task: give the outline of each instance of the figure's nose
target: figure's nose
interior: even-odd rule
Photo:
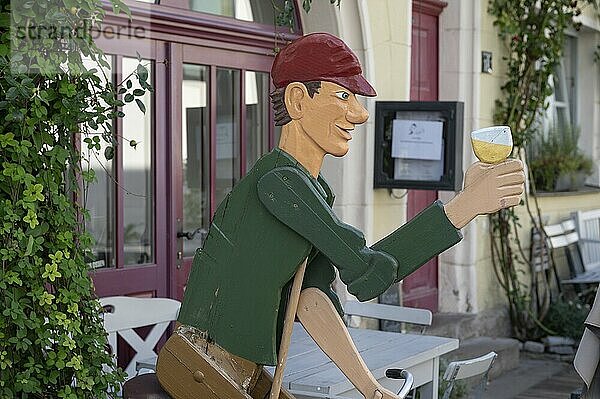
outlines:
[[[367,110],[358,101],[354,96],[351,101],[350,106],[347,113],[346,118],[350,123],[357,124],[361,124],[367,121],[369,114]]]

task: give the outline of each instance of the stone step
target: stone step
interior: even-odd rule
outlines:
[[[432,323],[426,330],[426,334],[447,337],[457,338],[462,340],[479,336],[486,336],[491,337],[498,336],[502,337],[511,336],[510,323],[507,313],[504,309],[491,309],[473,314],[459,313],[434,313]]]

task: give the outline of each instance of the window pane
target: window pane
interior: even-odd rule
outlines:
[[[566,98],[565,93],[565,88],[563,85],[564,80],[565,82],[564,71],[560,64],[556,66],[555,72],[553,76],[554,82],[554,92],[555,100],[560,102],[564,102]]]
[[[89,267],[95,268],[115,267],[114,248],[115,196],[113,178],[113,162],[105,159],[103,154],[93,155],[85,148],[86,144],[82,142],[82,148],[85,155],[89,154],[90,167],[95,171],[96,181],[88,186],[87,192],[84,197],[84,206],[89,212],[89,218],[86,222],[86,230],[94,237],[93,254],[92,259],[88,260]],[[95,134],[91,134],[86,137],[91,137]]]
[[[124,265],[128,265],[150,263],[154,261],[153,241],[154,236],[153,191],[153,173],[152,156],[153,146],[152,123],[154,110],[152,106],[151,94],[147,92],[143,97],[135,97],[142,101],[146,108],[145,114],[139,109],[135,101],[125,104],[122,111],[126,114],[123,120],[123,177],[121,183],[125,191],[123,205]],[[138,64],[138,59],[124,57],[122,64],[122,73],[124,77],[134,72]],[[152,82],[151,66],[148,60],[141,61],[150,71],[149,81]],[[132,139],[138,143],[135,149],[128,144]],[[137,80],[133,78],[133,88],[139,88]]]
[[[246,170],[250,170],[258,158],[264,154],[268,149],[269,117],[269,74],[260,72],[245,71],[245,78],[246,130]]]
[[[183,231],[192,232],[200,228],[206,230],[210,221],[209,191],[210,179],[210,136],[209,111],[207,102],[208,94],[208,68],[200,65],[184,64],[183,69],[182,94],[182,152],[183,174]],[[184,256],[192,256],[197,248],[202,246],[205,231],[201,231],[191,240],[183,239],[183,250]]]
[[[274,5],[280,10],[284,8],[284,0],[189,0],[189,6],[191,10],[213,14],[230,17],[246,21],[252,21],[264,24],[275,25],[275,18],[278,12],[274,11]]]
[[[92,139],[96,135],[104,145],[104,141],[101,137],[102,127],[81,136],[81,149],[84,161],[82,163],[82,167],[85,171],[88,167],[94,171],[96,178],[94,183],[89,184],[83,198],[83,205],[89,212],[89,218],[85,223],[86,231],[91,234],[94,240],[91,259],[86,260],[90,267],[95,269],[100,268],[115,267],[115,259],[114,250],[115,242],[114,237],[115,227],[115,197],[113,171],[113,161],[107,161],[102,152],[98,152],[88,149],[87,144],[83,140],[87,137]],[[97,63],[88,59],[83,62],[88,69],[94,68],[98,70],[97,75],[105,82],[107,78],[113,80],[112,69],[101,67]],[[114,61],[114,57],[107,55],[106,60],[111,66]]]
[[[216,178],[215,197],[217,206],[226,196],[240,177],[239,140],[240,87],[239,70],[217,68],[217,86],[216,90],[217,94],[216,147]]]

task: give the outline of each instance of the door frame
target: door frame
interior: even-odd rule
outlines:
[[[439,301],[439,289],[438,258],[434,257],[412,274],[403,280],[402,288],[403,305],[408,306],[426,308],[434,312],[438,311]],[[448,3],[437,0],[413,0],[411,19],[416,15],[422,15],[435,18],[436,22],[435,51],[435,65],[428,64],[431,72],[431,78],[435,81],[433,91],[429,93],[427,98],[422,98],[419,87],[415,87],[411,72],[411,101],[438,101],[439,61],[439,16]],[[437,199],[437,191],[408,190],[407,201],[407,220],[411,219],[423,209]],[[414,52],[425,51],[419,43],[412,43],[411,52],[411,67],[414,67]],[[418,284],[432,275],[436,276],[429,287]],[[413,21],[413,30],[417,24]],[[413,31],[411,35],[414,39]]]

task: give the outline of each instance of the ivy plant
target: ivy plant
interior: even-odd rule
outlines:
[[[114,120],[122,116],[123,99],[132,101],[152,88],[147,81],[149,71],[142,65],[121,84],[115,85],[101,72],[110,66],[92,40],[90,29],[98,27],[104,15],[101,2],[96,0],[16,1],[0,0],[0,329],[0,398],[105,398],[117,391],[125,376],[108,352],[100,305],[96,298],[86,263],[93,239],[83,230],[88,213],[81,205],[84,187],[94,180],[94,172],[82,167],[81,141],[96,157],[101,150],[110,158],[115,152]],[[119,0],[111,0],[115,12],[128,12],[127,7]],[[131,91],[131,79],[138,79],[143,90]]]
[[[504,58],[507,68],[506,80],[502,87],[503,96],[496,101],[495,123],[511,126],[515,145],[515,155],[527,160],[527,145],[541,134],[539,123],[542,113],[547,106],[546,100],[553,90],[548,82],[560,60],[565,39],[565,31],[572,27],[579,29],[578,23],[574,23],[575,17],[581,14],[581,7],[591,3],[598,10],[598,0],[575,1],[571,0],[544,0],[534,1],[512,0],[489,0],[488,12],[495,18],[494,22],[500,38],[506,45],[506,54]],[[527,255],[523,250],[519,234],[520,220],[514,209],[506,209],[490,216],[491,248],[493,267],[498,280],[508,300],[509,312],[514,336],[520,339],[534,339],[551,331],[542,324],[550,305],[550,282],[543,273],[535,273]],[[539,208],[533,195],[533,200],[525,194],[525,202],[532,225],[542,226]],[[535,193],[535,179],[530,178],[533,193]]]
[[[281,5],[277,5],[274,0],[272,0],[272,5],[275,11],[275,26],[287,27],[288,29],[293,30],[294,26],[295,16],[295,0],[283,0]],[[313,0],[302,0],[302,7],[305,12],[309,13],[312,7]],[[341,3],[341,0],[329,0],[330,4],[339,7]]]

